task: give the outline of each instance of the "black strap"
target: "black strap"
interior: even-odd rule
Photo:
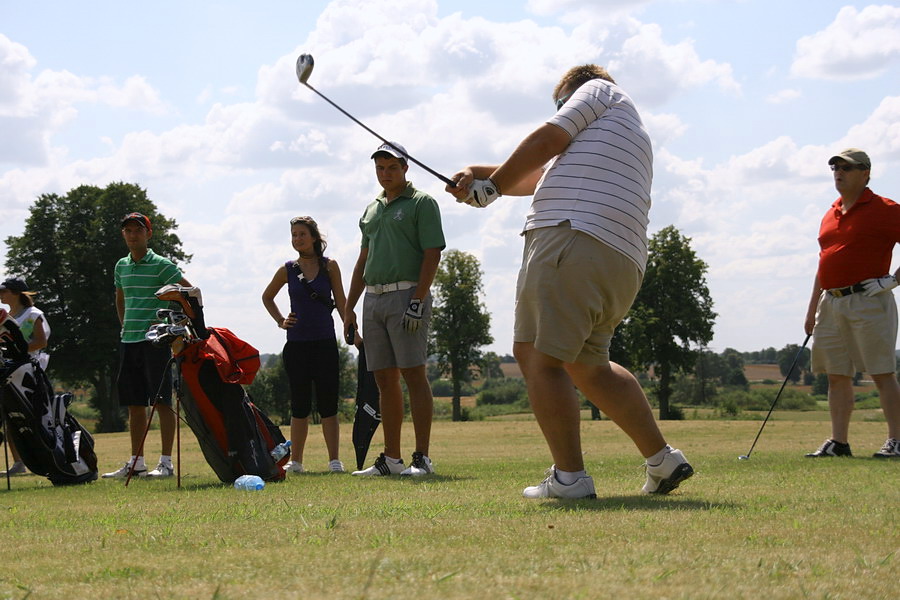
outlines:
[[[300,275],[299,279],[304,288],[312,300],[319,302],[326,306],[330,310],[334,310],[336,304],[332,298],[328,297],[324,297],[313,289],[309,281],[306,280],[298,263],[298,270],[300,270]],[[327,265],[324,259],[320,261],[320,269],[324,269],[327,276]]]

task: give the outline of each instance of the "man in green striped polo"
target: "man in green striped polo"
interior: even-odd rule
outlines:
[[[156,309],[167,307],[167,303],[156,299],[155,292],[162,286],[174,283],[191,286],[173,262],[154,253],[147,245],[153,232],[149,218],[135,211],[122,218],[121,233],[130,253],[117,262],[115,269],[116,307],[121,326],[120,361],[117,383],[120,405],[128,407],[132,455],[122,468],[103,474],[104,478],[126,478],[133,462],[136,476],[167,477],[174,473],[171,458],[176,426],[176,417],[171,408],[172,386],[170,369],[166,369],[170,355],[169,349],[154,347],[144,336],[151,324],[156,323]],[[149,473],[140,450],[143,434],[147,426],[147,406],[155,402],[159,414],[162,450],[158,466]]]

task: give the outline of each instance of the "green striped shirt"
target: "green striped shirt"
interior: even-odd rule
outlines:
[[[157,255],[150,249],[141,260],[135,262],[129,254],[116,263],[114,275],[116,288],[123,290],[125,302],[124,322],[121,332],[121,342],[132,343],[145,341],[145,334],[150,326],[157,321],[156,316],[157,309],[167,308],[168,303],[157,299],[154,294],[158,289],[168,284],[176,283],[183,278],[181,271],[173,262]]]

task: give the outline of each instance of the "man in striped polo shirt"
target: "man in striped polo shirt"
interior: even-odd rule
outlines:
[[[502,194],[517,196],[534,195],[524,228],[525,245],[516,293],[514,353],[526,379],[530,402],[555,462],[545,480],[522,491],[526,498],[595,498],[595,485],[584,469],[580,436],[580,409],[575,387],[628,434],[646,459],[647,477],[643,492],[666,494],[694,473],[681,452],[666,444],[639,383],[627,369],[609,361],[609,346],[614,330],[627,313],[641,285],[647,258],[647,230],[652,172],[651,142],[632,101],[601,66],[583,65],[570,69],[552,91],[557,113],[525,138],[502,165],[469,166],[452,177],[458,185],[446,188],[458,201],[484,208]]]
[[[184,286],[191,286],[173,262],[154,253],[147,245],[152,235],[151,220],[141,213],[133,212],[122,218],[121,229],[129,254],[118,261],[115,267],[116,308],[121,325],[120,361],[117,383],[120,404],[128,408],[132,456],[121,469],[103,474],[104,478],[126,478],[133,462],[136,476],[167,477],[174,473],[171,458],[176,426],[176,417],[171,408],[172,384],[170,370],[166,368],[170,355],[169,348],[155,348],[144,336],[151,324],[157,322],[156,311],[168,305],[155,297],[155,292],[164,285],[178,283]],[[155,403],[159,414],[162,450],[157,468],[148,473],[143,456],[139,452],[143,434],[147,426],[147,405]]]

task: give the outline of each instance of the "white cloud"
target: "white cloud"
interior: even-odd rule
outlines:
[[[766,97],[766,102],[770,104],[784,104],[802,97],[802,92],[797,89],[782,89],[775,93],[771,94]]]
[[[850,5],[841,9],[832,23],[823,30],[798,40],[791,72],[794,76],[832,80],[863,79],[875,77],[884,72],[890,64],[900,59],[900,7],[887,5],[871,5],[860,11]]]
[[[687,40],[674,44],[666,44],[663,40],[661,27],[655,24],[641,24],[634,35],[625,40],[621,49],[609,63],[610,72],[642,106],[658,106],[684,90],[709,83],[715,83],[723,91],[730,95],[738,95],[742,90],[733,76],[731,66],[726,63],[720,63],[710,59],[702,60],[698,55],[691,40]]]

